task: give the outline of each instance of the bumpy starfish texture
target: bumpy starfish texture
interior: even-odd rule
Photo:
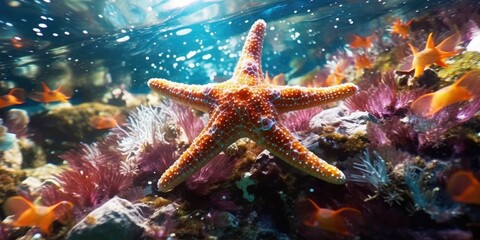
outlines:
[[[164,172],[158,183],[159,189],[164,192],[169,191],[181,183],[236,140],[244,137],[248,137],[287,163],[313,176],[328,182],[339,184],[345,183],[345,176],[340,170],[321,159],[311,152],[296,139],[279,121],[279,113],[308,108],[322,104],[339,100],[349,96],[356,92],[357,88],[354,84],[349,83],[325,88],[310,88],[295,86],[274,86],[265,82],[261,68],[261,56],[266,24],[263,20],[259,20],[254,23],[249,32],[239,60],[235,69],[233,77],[227,81],[219,84],[191,85],[177,83],[162,79],[150,79],[147,84],[152,90],[173,100],[211,114],[207,125],[175,163]]]

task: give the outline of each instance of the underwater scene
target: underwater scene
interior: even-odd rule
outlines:
[[[291,239],[480,239],[480,2],[473,0],[306,0],[302,1],[270,0],[0,0],[0,240],[29,239],[109,240],[190,239],[262,240]]]

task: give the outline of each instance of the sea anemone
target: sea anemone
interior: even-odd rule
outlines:
[[[422,149],[438,142],[445,133],[450,129],[473,118],[478,111],[480,111],[480,98],[477,98],[465,104],[461,103],[453,104],[441,110],[431,118],[426,118],[415,116],[410,117],[410,125],[414,126],[415,131],[419,133],[419,140],[420,148]]]
[[[437,175],[448,167],[447,164],[437,161],[427,164],[430,166],[424,167],[416,166],[410,163],[405,164],[405,182],[408,187],[411,198],[414,204],[414,211],[422,210],[428,214],[429,214],[432,219],[438,222],[443,222],[459,214],[460,206],[450,200],[446,191],[435,186],[438,185],[433,182],[436,178],[432,177]]]
[[[127,173],[129,172],[136,176],[136,182],[146,180],[151,181],[165,172],[167,168],[171,166],[180,155],[182,149],[188,145],[201,131],[204,127],[204,121],[193,113],[192,109],[165,100],[158,108],[148,107],[140,107],[130,116],[126,127],[121,129],[121,139],[118,144],[118,148],[126,158],[122,165],[123,172]],[[201,195],[207,194],[211,185],[225,179],[231,175],[235,162],[232,158],[224,154],[220,154],[214,158],[186,181],[187,188]]]
[[[50,205],[60,201],[68,201],[74,204],[74,211],[77,217],[81,217],[86,213],[130,187],[132,183],[132,176],[122,174],[121,170],[121,156],[118,151],[110,147],[111,142],[106,142],[87,145],[83,144],[76,150],[72,150],[60,156],[64,160],[68,163],[71,168],[55,176],[51,183],[43,186],[40,194],[45,205]]]
[[[130,114],[127,125],[123,128],[119,128],[122,133],[123,133],[118,144],[118,150],[124,155],[127,160],[132,161],[132,165],[136,165],[136,161],[130,159],[137,159],[145,150],[150,148],[160,142],[164,141],[164,136],[165,128],[168,116],[161,108],[157,108],[141,106]],[[135,168],[130,170],[135,171]]]
[[[419,97],[424,91],[422,90],[408,90],[400,91],[394,75],[392,72],[388,72],[382,75],[375,75],[370,77],[367,82],[369,83],[369,88],[363,90],[346,99],[345,102],[345,106],[351,111],[365,111],[380,119],[387,118],[394,116],[402,116],[406,114],[406,109],[410,103],[412,101]],[[366,86],[366,83],[360,86]]]
[[[418,145],[417,133],[413,129],[413,127],[408,124],[403,122],[401,118],[395,117],[389,118],[391,119],[386,120],[379,124],[372,123],[368,123],[367,128],[367,135],[371,143],[371,148],[377,148],[390,145],[406,150],[410,152],[416,152]]]
[[[377,153],[373,151],[373,156],[371,159],[369,152],[365,150],[364,157],[360,158],[362,162],[354,162],[352,167],[360,173],[353,173],[349,175],[349,181],[361,183],[367,183],[373,186],[377,190],[381,188],[389,183],[389,179],[387,166],[384,159]]]
[[[191,176],[186,182],[187,188],[201,195],[206,195],[209,191],[209,187],[213,184],[224,180],[231,176],[233,170],[236,162],[234,158],[230,157],[225,154],[221,153],[215,157],[204,166],[198,171]]]
[[[310,129],[309,125],[312,118],[323,110],[322,109],[321,107],[313,107],[315,108],[311,108],[295,111],[290,112],[283,114],[280,116],[282,124],[288,129],[293,132],[297,132],[304,131]]]

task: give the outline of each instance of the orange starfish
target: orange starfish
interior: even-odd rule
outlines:
[[[293,166],[325,181],[337,184],[343,184],[346,178],[341,171],[318,157],[301,144],[279,121],[279,114],[289,111],[308,108],[342,99],[355,93],[357,89],[356,85],[349,83],[326,88],[310,88],[295,86],[277,86],[266,83],[261,70],[261,56],[266,24],[263,20],[259,20],[254,23],[249,32],[240,58],[231,79],[220,84],[190,85],[177,83],[162,79],[149,79],[148,84],[151,89],[171,99],[208,113],[211,117],[204,130],[195,138],[190,146],[171,167],[164,172],[158,183],[159,189],[165,192],[170,190],[185,180],[228,146],[240,138],[247,137],[253,140],[276,156]]]
[[[59,220],[63,218],[65,214],[71,211],[73,207],[73,204],[67,201],[62,201],[54,205],[48,207],[44,206],[35,205],[31,202],[25,198],[18,196],[14,196],[16,197],[11,197],[4,202],[3,208],[6,215],[14,215],[14,219],[11,225],[15,227],[32,226],[38,227],[43,233],[49,234],[51,225],[55,220]]]
[[[411,70],[415,69],[414,77],[418,77],[423,74],[425,68],[435,63],[436,64],[443,67],[448,67],[444,60],[453,56],[458,53],[454,50],[460,39],[460,34],[456,33],[450,36],[444,40],[436,47],[433,40],[433,33],[430,33],[428,37],[425,49],[419,52],[413,45],[409,44],[409,45],[414,56],[412,61]]]

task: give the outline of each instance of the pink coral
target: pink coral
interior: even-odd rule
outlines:
[[[407,90],[401,91],[398,87],[394,74],[392,72],[388,72],[381,76],[379,75],[367,79],[366,83],[360,84],[361,88],[363,87],[362,91],[361,91],[346,99],[345,104],[350,111],[364,111],[368,112],[377,118],[387,118],[396,115],[403,115],[411,102],[420,96],[425,91],[421,90]]]
[[[289,130],[294,132],[305,131],[309,129],[309,124],[312,118],[323,110],[322,109],[321,107],[314,107],[316,108],[312,108],[295,111],[289,112],[281,115],[281,120],[283,125]]]
[[[413,115],[410,121],[410,124],[415,127],[415,131],[417,131],[419,135],[419,140],[420,148],[424,148],[433,144],[439,141],[444,134],[450,129],[460,124],[468,121],[475,116],[475,115],[480,109],[480,97],[465,104],[461,103],[453,104],[441,110],[431,118],[426,118],[414,116]]]
[[[57,175],[55,178],[58,185],[50,184],[44,185],[41,191],[42,199],[46,205],[61,201],[71,201],[74,205],[74,210],[77,216],[81,216],[105,201],[109,199],[130,187],[132,183],[132,176],[122,174],[120,170],[121,166],[121,156],[118,151],[109,147],[109,142],[89,145],[83,144],[76,150],[70,151],[60,156],[63,159],[68,162],[71,168]]]
[[[213,184],[222,181],[226,179],[231,175],[236,162],[235,159],[224,154],[219,154],[197,172],[190,177],[186,182],[187,188],[201,195],[206,195],[209,191],[209,187]]]

